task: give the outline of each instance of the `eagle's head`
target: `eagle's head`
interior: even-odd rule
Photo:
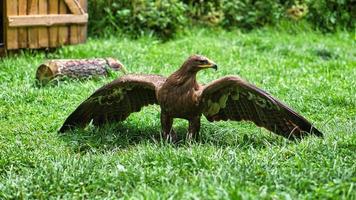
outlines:
[[[181,68],[183,68],[187,71],[192,72],[197,72],[203,69],[213,68],[213,69],[217,70],[217,65],[212,61],[206,57],[201,55],[192,55],[184,62]]]

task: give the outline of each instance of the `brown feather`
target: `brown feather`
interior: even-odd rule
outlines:
[[[229,120],[242,121],[240,120],[252,121],[257,125],[290,139],[300,138],[309,133],[322,137],[322,133],[312,126],[306,119],[278,100],[266,92],[247,82],[235,76],[228,76],[217,80],[205,86],[202,92],[201,100],[202,98],[203,113],[209,121]],[[211,107],[221,99],[224,95],[228,96],[225,102],[219,102],[227,105],[225,107],[221,106],[213,112],[212,111]]]
[[[92,119],[94,125],[99,126],[109,122],[122,121],[126,119],[131,113],[139,111],[144,106],[157,103],[156,92],[161,86],[165,82],[166,78],[156,75],[126,75],[102,87],[96,91],[86,100],[68,117],[59,131],[63,133],[69,129],[76,127],[85,127]]]

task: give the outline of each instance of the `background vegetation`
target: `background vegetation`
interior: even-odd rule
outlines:
[[[308,23],[315,29],[325,32],[335,31],[339,29],[348,29],[353,30],[356,22],[356,4],[351,0],[278,0],[276,1],[264,0],[164,0],[89,0],[90,28],[91,35],[99,35],[106,32],[117,31],[128,33],[133,36],[141,35],[144,33],[152,33],[167,38],[171,37],[177,32],[186,30],[190,26],[198,24],[204,26],[221,27],[229,29],[238,28],[242,28],[246,30],[250,30],[254,28],[269,25],[274,25],[284,20],[291,21],[295,23]]]

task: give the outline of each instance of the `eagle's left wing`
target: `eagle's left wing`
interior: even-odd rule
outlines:
[[[126,119],[131,113],[139,111],[142,107],[152,104],[158,104],[156,96],[156,93],[159,89],[166,79],[165,77],[156,75],[136,75],[132,74],[123,76],[100,88],[96,91],[86,100],[79,105],[74,112],[69,115],[59,131],[63,133],[73,128],[84,127],[93,120],[93,125],[100,126],[106,123],[122,121]]]
[[[265,128],[273,132],[283,136],[289,139],[301,138],[305,135],[310,133],[318,136],[322,136],[322,133],[315,128],[311,123],[283,103],[264,91],[236,76],[226,76],[211,83],[205,86],[201,94],[201,103],[204,109],[203,113],[209,121],[230,120],[239,121],[244,120],[253,122],[257,125]]]

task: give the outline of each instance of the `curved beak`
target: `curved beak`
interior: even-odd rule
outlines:
[[[211,68],[215,69],[215,72],[218,68],[219,67],[215,64],[213,64],[213,66]]]
[[[207,64],[199,65],[199,68],[212,68],[216,70],[218,69],[217,63],[216,65],[214,62],[213,62],[209,60],[209,63]]]

